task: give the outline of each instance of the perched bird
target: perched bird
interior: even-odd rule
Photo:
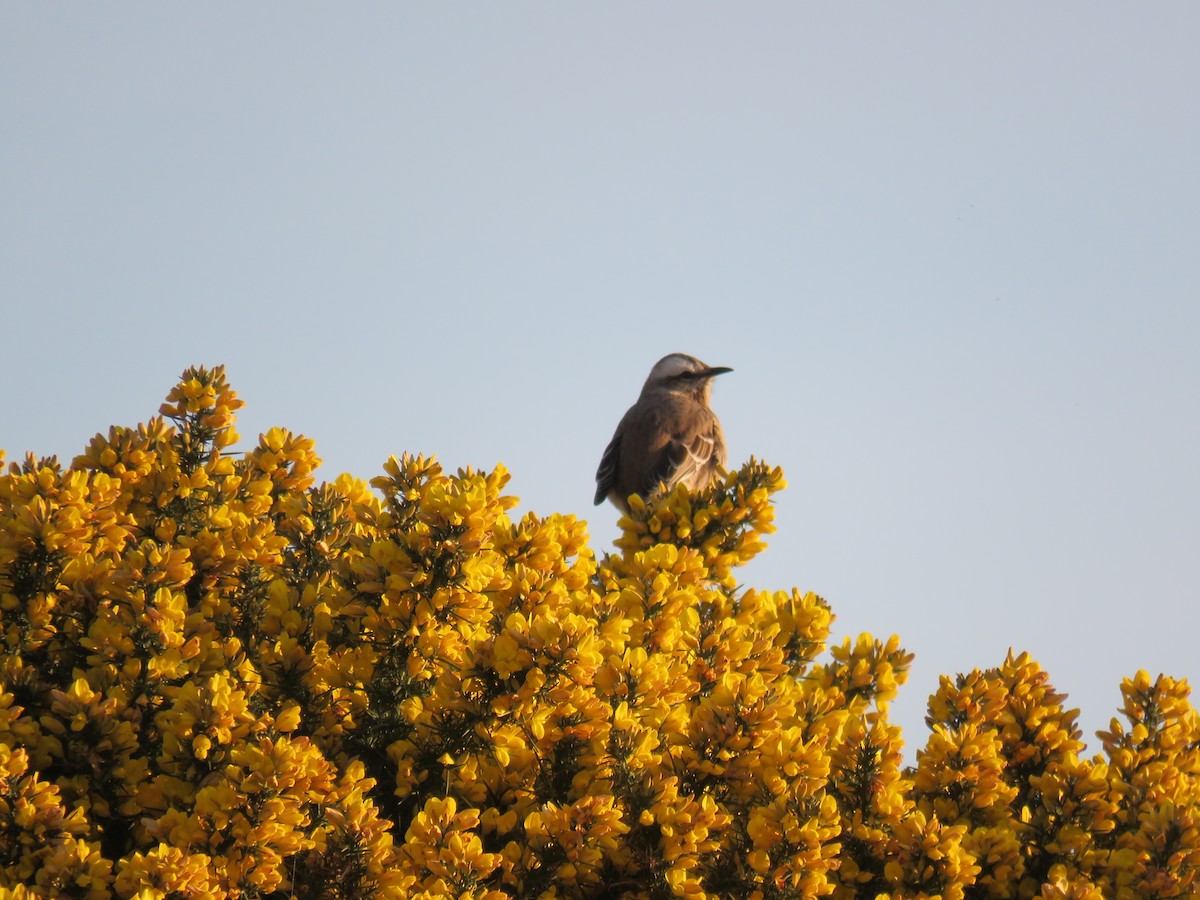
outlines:
[[[624,415],[602,457],[596,476],[595,504],[599,505],[607,498],[624,513],[629,513],[628,497],[633,493],[647,498],[661,483],[668,490],[681,483],[694,490],[707,485],[725,463],[726,451],[722,429],[716,416],[709,407],[712,378],[733,370],[727,367],[711,367],[686,354],[674,353],[664,357],[653,366],[637,401]]]

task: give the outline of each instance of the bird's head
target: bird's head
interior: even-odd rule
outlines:
[[[684,393],[691,393],[707,396],[712,377],[732,371],[730,367],[711,367],[691,355],[679,353],[672,353],[659,360],[652,368],[642,390],[643,395],[648,392],[665,391]]]

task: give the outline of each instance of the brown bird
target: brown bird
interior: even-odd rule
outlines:
[[[725,463],[726,451],[722,429],[709,405],[712,377],[732,371],[729,367],[711,367],[686,354],[676,353],[664,357],[654,365],[635,404],[625,413],[602,457],[596,476],[595,504],[600,505],[606,497],[623,513],[629,514],[628,498],[632,493],[648,498],[660,484],[668,490],[683,482],[691,491],[706,486]]]

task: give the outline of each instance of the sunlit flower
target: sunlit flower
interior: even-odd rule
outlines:
[[[69,467],[29,455],[0,474],[0,895],[209,899],[254,896],[542,897],[1035,897],[1080,900],[1194,896],[1200,888],[1200,727],[1186,682],[1140,671],[1122,685],[1122,706],[1096,757],[1084,759],[1075,713],[1029,654],[1012,653],[998,666],[944,678],[929,702],[929,734],[910,768],[888,709],[913,663],[898,637],[852,636],[828,647],[834,611],[816,594],[740,586],[737,570],[764,550],[783,473],[753,459],[702,490],[633,500],[614,551],[596,558],[584,522],[571,515],[513,517],[506,469],[444,471],[432,456],[390,457],[371,484],[343,475],[319,485],[314,442],[280,427],[267,430],[244,453],[232,452],[239,401],[221,369],[189,368],[150,422],[97,435]]]

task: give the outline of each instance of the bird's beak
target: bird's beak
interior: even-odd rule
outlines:
[[[710,367],[703,372],[703,375],[710,378],[719,375],[731,372],[734,370],[729,367],[718,366],[716,367]]]

